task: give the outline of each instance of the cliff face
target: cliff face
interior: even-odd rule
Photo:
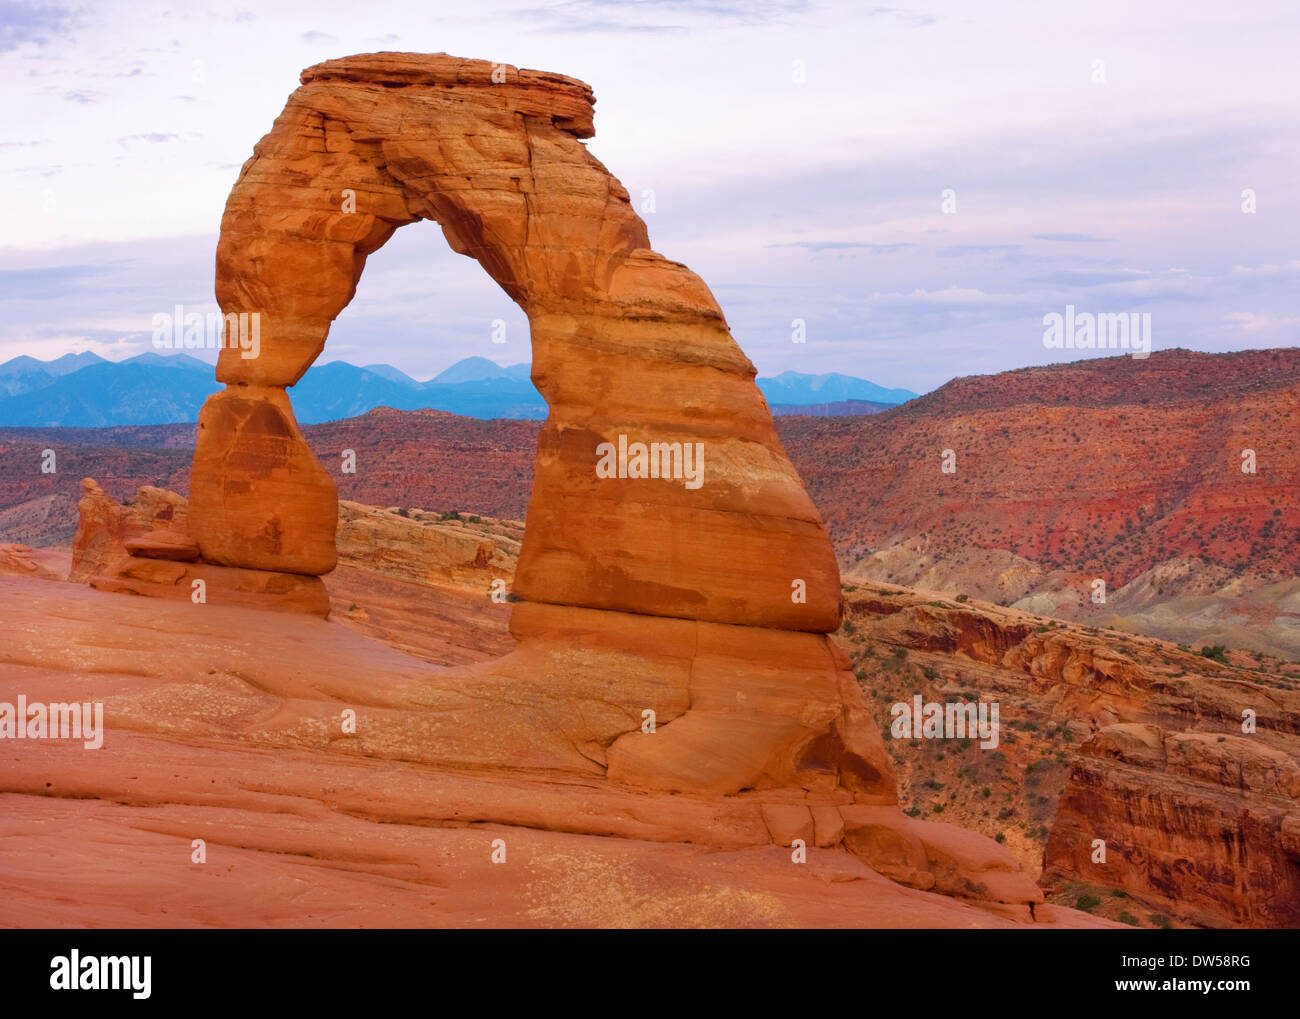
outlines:
[[[1082,746],[1074,763],[1045,852],[1045,878],[1078,878],[1165,905],[1167,911],[1197,924],[1215,927],[1300,928],[1300,764],[1297,757],[1247,736],[1167,732],[1155,726],[1123,724],[1104,728]]]
[[[1042,860],[1042,884],[1064,902],[1089,889],[1114,892],[1104,903],[1111,916],[1144,903],[1148,917],[1172,916],[1188,923],[1215,926],[1294,926],[1297,920],[1296,792],[1300,784],[1300,667],[1239,653],[1222,662],[1158,641],[1038,617],[1013,609],[884,585],[847,586],[848,621],[839,634],[883,731],[888,727],[890,706],[920,695],[924,701],[997,701],[1003,730],[997,747],[985,750],[971,741],[887,740],[904,805],[916,817],[941,817],[1003,839],[1028,867]],[[1094,838],[1107,841],[1106,863],[1093,863]],[[1243,734],[1245,719],[1253,720],[1255,732]]]

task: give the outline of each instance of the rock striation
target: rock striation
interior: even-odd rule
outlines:
[[[1119,724],[1102,729],[1083,745],[1073,767],[1045,853],[1046,876],[1074,876],[1164,905],[1169,912],[1208,927],[1300,928],[1300,764],[1294,756],[1248,736],[1166,731],[1155,725]],[[1098,856],[1096,839],[1105,843],[1105,858]]]
[[[533,489],[509,592],[514,650],[499,659],[419,675],[395,700],[378,689],[364,693],[412,711],[402,746],[377,744],[373,752],[447,771],[550,776],[550,795],[529,804],[531,822],[556,830],[608,833],[608,817],[574,818],[556,784],[579,776],[602,783],[602,795],[655,814],[674,793],[702,805],[693,823],[668,825],[684,841],[849,849],[861,862],[914,888],[963,898],[1026,920],[1043,896],[1007,851],[988,839],[903,817],[880,731],[842,654],[827,635],[841,622],[839,571],[822,521],[783,449],[754,374],[708,288],[691,270],[654,252],[624,189],[581,143],[593,135],[591,90],[572,78],[439,55],[379,53],[312,66],[241,172],[224,210],[215,283],[227,331],[216,374],[225,386],[200,411],[188,504],[165,521],[147,507],[118,507],[87,486],[76,573],[101,589],[182,598],[201,580],[223,613],[258,602],[325,615],[330,605],[321,578],[344,559],[393,572],[408,584],[483,583],[498,549],[465,532],[409,533],[363,507],[345,507],[342,531],[335,483],[303,439],[286,393],[321,353],[332,321],[353,297],[367,257],[404,224],[437,221],[454,250],[476,259],[530,318],[533,381],[551,408],[537,442]],[[286,699],[271,721],[252,720],[237,738],[263,746],[322,740],[323,697],[356,697],[370,679],[334,669],[334,693],[322,688],[324,672],[290,662],[291,676],[249,682],[283,688]],[[745,830],[726,831],[701,819],[740,800]],[[188,722],[170,716],[133,722],[180,732]],[[431,577],[423,558],[445,563]]]

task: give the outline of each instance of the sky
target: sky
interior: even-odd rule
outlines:
[[[214,312],[213,261],[221,212],[239,167],[282,109],[303,68],[324,59],[377,50],[441,52],[563,73],[589,82],[598,98],[591,151],[624,183],[647,223],[654,250],[691,267],[710,287],[759,374],[840,372],[923,393],[953,378],[1088,356],[1044,347],[1044,317],[1072,305],[1081,313],[1150,313],[1152,347],[1226,351],[1300,344],[1300,187],[1300,80],[1295,54],[1300,8],[1294,1],[943,2],[904,7],[792,0],[529,0],[201,3],[0,1],[0,174],[0,362],[23,353],[44,359],[87,349],[116,360],[152,349],[153,316],[176,306]],[[405,226],[369,262],[354,302],[338,317],[321,360],[393,364],[421,380],[472,354],[506,364],[530,360],[525,317],[473,260],[452,253],[435,224]],[[507,343],[492,343],[492,322],[505,320]],[[792,342],[794,320],[805,322],[805,342]]]

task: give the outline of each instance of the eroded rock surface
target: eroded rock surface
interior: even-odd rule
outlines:
[[[783,450],[753,372],[703,281],[653,251],[624,189],[580,142],[593,134],[591,90],[571,78],[438,55],[370,54],[316,65],[244,167],[227,204],[217,255],[217,296],[224,313],[258,322],[255,342],[222,350],[216,374],[228,387],[208,399],[200,415],[187,514],[167,520],[108,504],[87,485],[76,572],[101,589],[190,600],[169,610],[217,619],[259,603],[327,615],[330,601],[319,576],[334,569],[341,550],[413,583],[481,584],[507,556],[466,533],[411,533],[363,508],[345,511],[342,546],[335,484],[301,437],[286,391],[321,353],[330,324],[352,297],[366,260],[398,227],[424,218],[440,223],[453,249],[475,258],[530,317],[534,381],[551,408],[540,435],[525,537],[512,566],[510,632],[518,645],[502,658],[439,671],[396,652],[370,657],[309,621],[283,622],[288,639],[250,649],[245,631],[204,643],[201,656],[180,656],[203,674],[169,680],[146,700],[114,705],[114,727],[171,734],[185,745],[233,726],[238,740],[269,754],[334,747],[340,703],[357,703],[356,753],[468,776],[536,776],[539,795],[506,797],[463,818],[590,834],[661,838],[719,846],[848,849],[858,862],[889,872],[897,843],[907,849],[900,879],[1027,920],[1041,894],[1007,854],[986,839],[912,821],[899,813],[891,764],[846,659],[827,635],[840,621],[839,571],[819,516]],[[441,824],[463,819],[459,809],[402,803]],[[231,684],[227,718],[198,686]],[[890,839],[859,838],[863,809]],[[600,805],[578,807],[578,781]],[[312,640],[338,653],[322,660]],[[419,563],[440,561],[437,579]]]
[[[1300,764],[1295,757],[1252,736],[1166,731],[1154,725],[1119,724],[1102,729],[1080,748],[1045,853],[1047,875],[1076,875],[1165,905],[1171,912],[1210,927],[1300,928]],[[1098,854],[1097,839],[1105,844],[1104,860]]]
[[[351,299],[367,258],[400,226],[425,218],[440,223],[453,249],[475,258],[530,317],[534,381],[552,409],[538,444],[537,468],[515,593],[525,600],[742,624],[825,632],[839,622],[838,572],[821,520],[782,449],[750,363],[731,337],[719,306],[698,276],[655,253],[623,187],[580,142],[593,135],[591,89],[568,77],[437,55],[389,54],[350,57],[310,67],[273,128],[246,163],[227,203],[218,250],[216,292],[224,312],[260,315],[260,350],[223,349],[217,376],[231,388],[209,399],[200,424],[192,485],[196,534],[209,562],[314,574],[330,569],[335,494],[297,430],[280,391],[300,378],[323,348],[331,321]],[[627,442],[702,443],[704,479],[697,489],[680,480],[596,477],[599,444]],[[796,578],[808,586],[805,602],[789,597]]]

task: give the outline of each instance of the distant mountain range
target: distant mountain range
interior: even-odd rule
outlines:
[[[213,366],[184,353],[165,355],[149,352],[115,363],[87,351],[46,362],[22,355],[0,365],[0,427],[107,427],[194,422],[205,397],[224,387],[215,380]],[[531,382],[529,363],[501,366],[481,356],[459,361],[429,381],[419,382],[391,365],[375,364],[359,367],[341,360],[313,366],[291,391],[295,413],[303,425],[355,417],[381,405],[403,410],[434,409],[480,419],[545,419],[548,407]],[[757,383],[775,413],[875,413],[916,397],[908,390],[883,388],[868,381],[840,374],[808,375],[788,371]]]

